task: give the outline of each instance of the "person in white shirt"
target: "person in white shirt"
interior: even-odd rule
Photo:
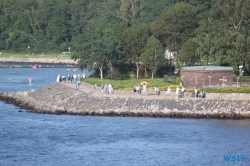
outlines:
[[[198,92],[196,86],[194,89],[195,98],[199,97],[198,96]]]
[[[184,94],[185,90],[184,86],[182,86],[181,93],[181,97],[184,97]]]
[[[167,94],[168,96],[171,92],[171,88],[169,86],[167,90]]]
[[[176,89],[176,96],[180,95],[179,94],[179,92],[180,90],[178,86]]]

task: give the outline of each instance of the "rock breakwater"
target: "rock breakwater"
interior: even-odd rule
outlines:
[[[40,113],[57,114],[85,115],[98,116],[122,116],[145,117],[158,117],[181,118],[201,118],[212,119],[210,118],[219,119],[250,119],[250,101],[230,101],[208,100],[179,100],[181,101],[158,99],[142,99],[130,97],[125,98],[123,97],[109,95],[108,97],[102,96],[96,96],[71,88],[59,83],[55,83],[46,87],[33,91],[24,92],[2,93],[0,95],[0,100],[4,101],[7,103],[13,104],[23,109],[26,109],[32,112]]]
[[[76,65],[77,63],[78,62],[71,59],[67,59],[53,58],[41,58],[43,57],[37,58],[10,58],[0,57],[0,62],[18,62],[35,63],[39,63],[56,64],[72,64]]]

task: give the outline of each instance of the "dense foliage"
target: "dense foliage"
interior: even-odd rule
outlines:
[[[36,0],[23,0],[19,1],[15,0],[1,0],[0,5],[0,50],[3,52],[45,53],[45,54],[52,53],[70,52],[72,58],[79,61],[79,66],[83,68],[87,67],[96,71],[100,78],[116,79],[153,78],[167,74],[173,75],[174,67],[178,68],[185,65],[215,65],[230,66],[235,69],[235,74],[238,74],[238,66],[243,64],[245,71],[244,75],[250,75],[250,48],[248,44],[250,40],[250,30],[249,26],[250,20],[250,0],[157,0],[157,2],[153,0]],[[166,49],[175,54],[173,59],[166,59],[164,53]]]

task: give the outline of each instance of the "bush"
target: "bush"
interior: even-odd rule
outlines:
[[[209,93],[250,93],[250,87],[246,86],[242,86],[240,87],[231,87],[215,88],[203,88],[199,89],[202,91],[203,90]]]

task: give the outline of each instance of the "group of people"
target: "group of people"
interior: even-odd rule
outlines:
[[[180,95],[180,97],[184,97],[185,89],[183,85],[181,89],[178,87],[176,89],[176,94],[177,96]]]
[[[81,74],[77,73],[79,74],[66,75],[68,76],[64,75],[61,76],[60,73],[57,77],[56,83],[57,82],[63,82],[67,83],[65,82],[71,82],[69,83],[75,82],[76,84],[76,89],[79,89],[79,87],[82,81],[83,82],[85,78],[85,73]]]
[[[133,89],[133,93],[137,95],[139,94],[143,94],[146,95],[147,94],[146,89],[147,84],[146,86],[146,84],[142,84],[142,91],[140,85],[135,85]]]
[[[102,86],[100,88],[102,93],[108,94],[112,94],[113,90],[113,88],[111,84],[107,84],[109,85],[105,84],[103,85],[102,83]]]
[[[195,98],[200,98],[198,97],[205,98],[206,98],[206,92],[204,91],[199,92],[195,86],[194,89],[194,94]]]
[[[138,95],[139,94],[146,94],[146,84],[143,84],[142,87],[142,91],[141,88],[139,85],[135,85],[133,89],[133,93]],[[182,86],[181,90],[178,86],[176,89],[176,95],[181,95],[181,97],[184,97],[185,88]],[[157,96],[160,95],[160,90],[158,86],[155,86],[153,90],[155,95]],[[168,96],[169,95],[171,94],[171,89],[169,86],[166,92]]]
[[[57,82],[72,82],[70,83],[75,82],[79,81],[78,80],[82,82],[83,82],[85,78],[85,74],[84,73],[82,74],[65,75],[62,75],[61,77],[60,73],[57,77],[56,83]]]

